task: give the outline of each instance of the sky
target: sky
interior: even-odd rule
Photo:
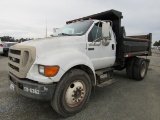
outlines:
[[[122,12],[123,16],[122,25],[125,26],[127,36],[128,35],[138,35],[152,33],[153,35],[153,42],[160,40],[160,0],[122,0],[0,0],[0,37],[5,36],[11,36],[18,39],[21,38],[40,38],[45,37],[46,31],[46,17],[47,19],[47,25],[48,37],[53,33],[53,28],[59,28],[64,26],[67,21],[75,19],[98,13],[112,9],[114,9]]]

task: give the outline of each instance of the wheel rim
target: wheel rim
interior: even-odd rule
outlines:
[[[143,62],[141,68],[141,77],[144,77],[146,73],[146,64],[147,63]]]
[[[65,100],[68,106],[71,107],[75,107],[80,104],[83,100],[86,94],[86,87],[83,81],[81,80],[77,80],[73,82],[68,86],[68,87],[65,94]]]

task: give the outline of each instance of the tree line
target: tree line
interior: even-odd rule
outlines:
[[[158,41],[157,41],[152,45],[155,46],[160,46],[160,40]]]
[[[14,37],[8,36],[2,36],[4,37],[0,37],[1,41],[6,42],[22,42],[30,40],[33,40],[33,38],[25,38],[15,39]]]

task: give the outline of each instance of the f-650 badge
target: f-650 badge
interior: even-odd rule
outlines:
[[[13,62],[17,61],[15,60],[17,59],[12,57],[11,59]]]

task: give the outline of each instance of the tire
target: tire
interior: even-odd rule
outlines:
[[[133,73],[134,79],[140,81],[141,79],[142,81],[145,76],[147,72],[148,68],[148,64],[145,59],[141,58],[140,58],[136,60],[133,68]]]
[[[51,100],[51,104],[54,110],[61,115],[65,117],[68,117],[73,115],[79,112],[83,109],[84,109],[89,100],[91,92],[91,81],[87,73],[81,70],[77,69],[73,69],[69,71],[62,77],[62,78],[57,85],[55,92],[53,96],[53,99]]]
[[[147,68],[146,73],[147,75],[149,64],[150,64],[150,60],[149,59],[145,59],[147,64]]]
[[[126,74],[128,78],[133,79],[133,67],[136,60],[137,59],[139,58],[134,57],[136,58],[130,58],[127,62],[126,70]]]

